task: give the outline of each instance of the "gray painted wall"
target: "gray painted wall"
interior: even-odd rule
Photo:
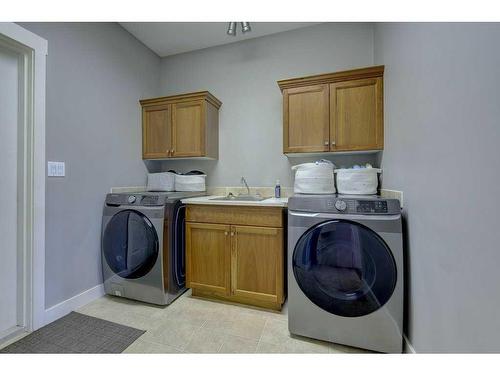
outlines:
[[[281,79],[330,72],[352,68],[373,65],[373,24],[324,24],[231,44],[163,58],[161,65],[161,95],[167,95],[193,91],[208,90],[223,102],[220,112],[219,161],[184,161],[148,162],[149,170],[174,169],[181,171],[196,169],[208,172],[207,185],[212,186],[237,186],[241,176],[245,176],[251,186],[273,186],[277,178],[283,186],[291,186],[291,165],[319,158],[295,158],[289,162],[282,152],[282,96],[276,82]],[[377,162],[373,155],[339,156],[328,158],[340,166],[363,162]]]
[[[46,195],[46,307],[49,307],[102,283],[100,259],[100,238],[102,207],[105,195],[112,186],[144,185],[146,169],[141,159],[141,139],[139,98],[157,96],[160,70],[160,59],[153,53],[117,24],[97,23],[88,24],[40,23],[21,23],[24,27],[48,40],[49,50],[47,61],[46,155],[48,161],[66,161],[66,178],[47,178]]]
[[[500,352],[498,336],[500,329],[500,275],[498,268],[500,261],[498,219],[500,178],[496,168],[499,157],[500,131],[499,122],[500,52],[497,47],[500,36],[500,24],[377,24],[375,28],[375,64],[385,64],[385,149],[382,160],[384,188],[395,188],[404,192],[409,237],[407,250],[410,269],[407,333],[417,352]]]

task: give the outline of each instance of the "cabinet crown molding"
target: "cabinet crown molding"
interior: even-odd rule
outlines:
[[[277,82],[281,90],[282,91],[286,89],[298,87],[322,84],[328,84],[336,82],[354,80],[368,78],[380,77],[383,76],[384,70],[384,65],[375,66],[348,70],[338,72],[323,74],[281,80]]]
[[[143,99],[139,101],[142,107],[156,104],[175,103],[186,101],[190,101],[199,99],[203,99],[214,105],[218,110],[223,103],[208,91],[200,91],[196,92],[174,95],[147,99]]]

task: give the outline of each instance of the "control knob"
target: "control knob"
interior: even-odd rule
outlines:
[[[347,207],[347,205],[345,201],[341,200],[337,200],[335,203],[335,208],[339,211],[345,211]]]
[[[136,197],[134,195],[130,195],[128,198],[128,202],[132,204],[133,203],[136,201]]]

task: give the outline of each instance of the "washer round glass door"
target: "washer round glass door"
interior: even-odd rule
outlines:
[[[366,227],[358,223],[346,220],[331,220],[316,225],[303,234],[297,243],[294,250],[292,262],[294,276],[302,292],[314,303],[321,308],[333,314],[346,317],[358,317],[372,313],[384,305],[390,298],[396,285],[397,273],[395,261],[389,248],[378,234]]]
[[[159,247],[157,234],[150,220],[140,212],[132,210],[123,210],[114,215],[110,220],[107,225],[103,235],[103,252],[105,260],[113,272],[123,278],[130,279],[137,279],[147,274],[153,267],[158,257],[159,251]]]

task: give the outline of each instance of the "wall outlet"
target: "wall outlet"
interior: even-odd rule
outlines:
[[[65,162],[55,162],[49,161],[48,164],[48,177],[64,177],[65,175]]]

